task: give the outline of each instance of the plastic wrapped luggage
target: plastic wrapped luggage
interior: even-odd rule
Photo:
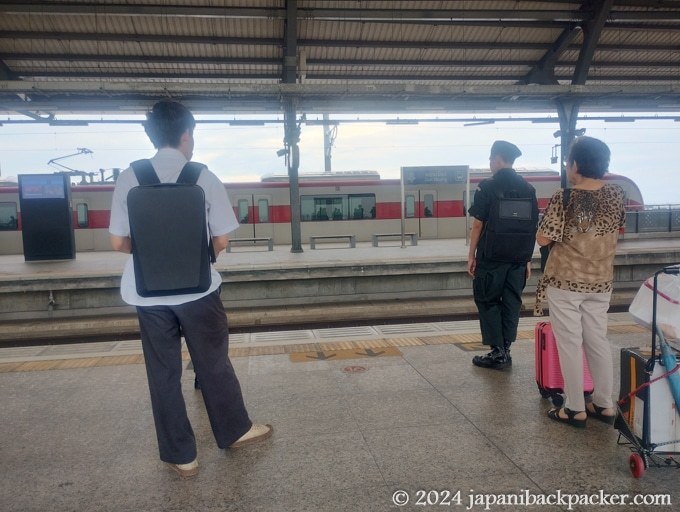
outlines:
[[[621,350],[620,391],[617,419],[614,425],[619,431],[619,444],[628,444],[632,452],[629,459],[629,467],[633,477],[640,478],[648,466],[680,468],[680,419],[679,411],[680,401],[680,355],[671,348],[664,334],[680,313],[680,306],[676,300],[677,280],[680,273],[680,266],[676,265],[659,270],[644,283],[630,310],[637,322],[651,328],[651,348],[625,348]],[[663,323],[658,322],[661,314]],[[661,311],[660,304],[666,309]]]

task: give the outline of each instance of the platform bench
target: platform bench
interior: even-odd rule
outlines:
[[[310,236],[310,248],[315,250],[316,240],[340,239],[347,239],[349,242],[351,248],[355,248],[356,244],[355,235],[318,235],[314,236]]]
[[[397,237],[401,238],[402,234],[400,233],[383,233],[379,234],[372,234],[372,243],[373,247],[378,247],[379,238],[387,237],[392,238]],[[404,233],[405,237],[410,237],[410,241],[412,246],[416,246],[418,242],[418,237],[416,233]]]
[[[250,243],[255,244],[259,242],[266,242],[268,246],[268,251],[273,251],[273,237],[254,237],[252,238],[230,238],[227,245],[226,252],[231,252],[231,248],[232,244],[243,244]]]

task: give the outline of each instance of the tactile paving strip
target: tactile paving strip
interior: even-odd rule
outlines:
[[[391,347],[442,344],[455,344],[465,351],[483,349],[477,322],[443,322],[430,324],[402,324],[387,326],[364,326],[334,329],[298,330],[237,334],[231,336],[230,357],[284,354],[330,350],[371,349],[381,347]],[[115,365],[138,364],[143,362],[141,343],[138,339],[118,342],[102,342],[86,344],[60,345],[0,348],[0,372],[51,370]],[[641,333],[646,337],[650,332],[642,326],[612,321],[608,331],[613,334]],[[535,319],[521,319],[518,340],[533,340]],[[183,360],[189,360],[188,353],[184,347]],[[446,334],[446,327],[454,328]]]

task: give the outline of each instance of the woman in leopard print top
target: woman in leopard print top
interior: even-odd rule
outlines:
[[[572,186],[566,211],[563,206],[563,189],[558,190],[550,200],[538,229],[537,240],[542,247],[554,242],[544,273],[537,288],[537,313],[539,313],[541,299],[547,298],[551,322],[558,348],[566,398],[565,407],[548,411],[548,415],[551,419],[577,427],[584,427],[589,416],[612,424],[615,414],[612,397],[613,387],[613,360],[607,336],[607,314],[613,286],[613,263],[619,231],[625,222],[624,193],[620,186],[608,183],[602,179],[608,169],[611,151],[602,141],[589,137],[580,137],[572,144],[567,162],[567,177]],[[594,383],[593,401],[586,406],[583,391],[584,376],[582,360],[583,348]]]

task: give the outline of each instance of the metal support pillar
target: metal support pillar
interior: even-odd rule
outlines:
[[[284,109],[284,144],[286,151],[286,162],[288,170],[291,219],[291,237],[292,243],[291,252],[296,253],[303,252],[301,241],[301,213],[299,189],[299,151],[300,129],[296,117],[296,100],[290,96],[282,98]],[[286,84],[296,84],[298,73],[297,48],[298,28],[297,24],[298,14],[297,0],[286,0],[285,40],[282,82]]]
[[[285,42],[283,59],[282,82],[290,84],[296,84],[298,72],[297,43],[298,34],[297,19],[298,11],[297,0],[286,0],[286,13],[285,32],[284,36]]]
[[[291,235],[292,243],[291,252],[295,253],[299,253],[303,252],[301,241],[301,210],[299,188],[299,152],[300,128],[297,122],[295,101],[291,98],[284,98],[284,127],[285,133],[284,140],[284,144],[287,151],[286,158],[289,180],[291,223]]]
[[[325,113],[323,114],[324,146],[324,171],[328,173],[332,172],[332,149],[337,133],[337,124],[330,125],[329,120],[329,114]]]
[[[579,107],[579,103],[569,100],[557,100],[557,110],[560,123],[561,151],[561,159],[560,163],[561,173],[561,188],[567,188],[566,163],[570,146],[576,135],[576,124],[578,116]]]

